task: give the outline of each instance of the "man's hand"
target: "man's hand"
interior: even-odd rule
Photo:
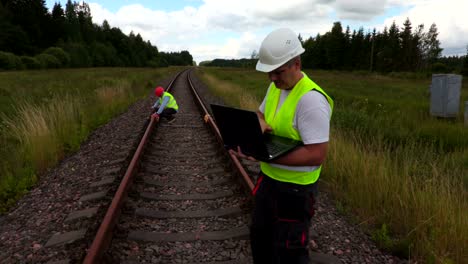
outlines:
[[[259,120],[261,127],[263,133],[268,133],[272,132],[272,130],[271,126],[266,123],[264,119],[260,118],[259,119]]]
[[[153,119],[157,122],[158,122],[160,118],[159,115],[160,114],[154,113],[151,115],[152,120]]]
[[[259,120],[261,127],[263,133],[268,133],[272,132],[272,127],[268,124],[266,123],[265,119],[264,114],[259,111],[257,111],[257,116]]]
[[[229,154],[230,153],[233,155],[243,159],[247,159],[253,161],[257,161],[254,157],[250,156],[248,156],[242,153],[240,146],[238,146],[236,151],[232,149],[229,150]]]

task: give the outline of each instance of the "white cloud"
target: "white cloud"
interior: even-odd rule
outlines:
[[[385,11],[388,5],[386,0],[377,1],[373,0],[337,0],[335,5],[338,16],[341,19],[345,19],[363,21],[368,21],[378,15],[382,15]]]
[[[262,40],[271,29],[282,27],[290,27],[304,38],[329,31],[336,20],[347,19],[365,22],[382,15],[391,8],[399,7],[408,11],[400,15],[389,18],[384,22],[388,27],[394,19],[398,25],[402,25],[404,20],[409,16],[414,27],[423,22],[428,30],[431,23],[436,22],[440,33],[439,38],[444,49],[466,46],[468,39],[468,23],[464,13],[468,8],[468,1],[462,0],[296,0],[259,0],[255,1],[247,0],[204,0],[202,5],[196,8],[188,6],[180,10],[169,12],[153,10],[138,4],[124,6],[114,13],[107,10],[97,3],[89,3],[94,22],[100,25],[105,18],[111,26],[120,28],[126,35],[132,31],[157,46],[160,51],[175,51],[188,50],[197,62],[217,58],[236,58],[249,57],[253,50],[258,50]],[[378,26],[362,24],[363,28],[373,28],[382,29],[382,25]]]
[[[433,0],[422,1],[413,1],[410,9],[406,12],[397,16],[391,17],[385,20],[385,25],[389,26],[394,20],[398,26],[402,26],[404,21],[409,18],[414,29],[417,25],[424,24],[426,33],[433,22],[436,24],[439,34],[438,39],[439,39],[444,50],[443,54],[450,55],[462,55],[467,53],[465,48],[468,43],[468,19],[466,16],[466,10],[468,10],[468,1],[462,0],[447,0],[443,1]]]
[[[126,35],[132,30],[135,34],[139,33],[145,40],[149,40],[162,51],[179,51],[183,49],[189,50],[197,61],[218,58],[237,58],[250,56],[253,50],[257,50],[265,33],[263,27],[273,28],[286,26],[296,29],[297,33],[311,32],[315,35],[318,30],[322,30],[325,23],[328,28],[331,24],[327,21],[326,15],[329,11],[324,4],[319,1],[293,0],[286,1],[256,1],[242,0],[234,1],[206,0],[199,8],[187,7],[182,10],[173,12],[155,11],[138,4],[130,5],[121,7],[115,14],[105,9],[100,5],[95,3],[89,3],[91,9],[94,22],[100,24],[105,18],[111,26],[119,27]],[[217,46],[210,45],[205,48],[197,44],[198,39],[208,36],[216,37],[216,33],[224,38],[227,34],[239,35],[237,39],[229,38]],[[306,22],[313,18],[314,23]]]

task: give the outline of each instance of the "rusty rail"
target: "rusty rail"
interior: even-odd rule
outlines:
[[[149,123],[133,157],[130,163],[115,195],[98,230],[96,235],[88,251],[83,263],[88,264],[99,263],[102,257],[103,252],[108,248],[112,237],[112,231],[115,225],[128,192],[133,182],[134,175],[137,168],[140,157],[145,147],[149,137],[156,123],[155,119],[151,118]],[[173,79],[168,86],[167,90],[170,90],[174,81],[185,71],[180,71]]]
[[[110,241],[112,230],[115,224],[128,191],[133,181],[134,173],[149,136],[152,131],[155,124],[155,119],[151,118],[150,122],[138,147],[133,157],[122,181],[103,220],[95,238],[83,262],[87,264],[98,263],[102,256],[102,252],[106,249]]]
[[[190,71],[188,80],[190,85],[191,90],[194,95],[197,99],[197,101],[202,109],[203,109],[204,115],[204,121],[209,124],[218,139],[218,141],[222,142],[222,138],[219,130],[216,124],[203,102],[203,101],[194,88],[191,79],[190,75]],[[254,187],[254,183],[252,181],[250,177],[245,170],[239,160],[236,156],[230,153],[229,154],[229,155],[234,164],[236,168],[242,176],[244,180],[247,184],[251,191],[252,191]]]
[[[151,118],[144,134],[130,163],[115,195],[111,203],[92,243],[83,262],[83,263],[88,264],[100,263],[101,261],[102,255],[109,246],[112,238],[112,231],[120,214],[123,203],[132,184],[135,173],[141,156],[149,137],[157,123],[154,118]],[[204,104],[203,101],[194,88],[189,74],[188,80],[192,92],[197,99],[199,106],[203,109],[205,120],[215,132],[218,140],[222,140],[219,130]],[[254,184],[236,156],[229,154],[231,159],[247,184],[251,191],[254,187]],[[185,70],[178,73],[170,83],[167,88],[168,92],[171,89],[174,82]]]

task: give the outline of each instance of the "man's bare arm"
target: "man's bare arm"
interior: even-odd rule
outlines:
[[[319,166],[322,164],[326,157],[328,146],[328,142],[323,142],[325,143],[311,144],[298,147],[294,150],[285,155],[278,158],[271,162],[273,163],[291,166]]]

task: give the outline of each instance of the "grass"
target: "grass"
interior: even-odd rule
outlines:
[[[462,175],[464,168],[457,168],[457,164],[453,164],[451,156],[435,156],[429,147],[424,148],[415,144],[391,149],[382,144],[377,140],[371,145],[366,144],[367,140],[363,140],[360,135],[352,135],[334,131],[326,165],[324,169],[323,179],[338,199],[344,202],[359,219],[366,222],[369,226],[377,228],[386,226],[384,233],[381,228],[375,231],[379,238],[385,238],[384,248],[388,249],[402,256],[410,257],[410,250],[427,260],[434,258],[438,264],[446,257],[461,260],[468,231],[468,203],[466,197],[466,191],[461,181],[461,177],[454,177],[450,174]],[[393,238],[382,236],[382,234],[392,234]],[[467,153],[457,153],[463,155]]]
[[[224,80],[218,78],[212,75],[207,74],[203,76],[203,81],[210,87],[214,88],[210,91],[215,95],[224,97],[226,102],[232,105],[235,105],[244,109],[248,109],[252,111],[258,110],[258,102],[260,97],[252,94],[247,91],[245,86],[243,86]]]
[[[418,262],[431,263],[467,263],[468,229],[468,130],[463,124],[463,115],[451,120],[440,119],[429,116],[429,91],[430,78],[401,78],[365,73],[306,71],[309,76],[334,98],[335,103],[329,152],[322,173],[321,180],[334,195],[341,212],[351,213],[381,247],[399,255]],[[226,103],[239,107],[242,100],[238,91],[250,94],[256,102],[250,102],[248,108],[256,109],[264,96],[269,82],[266,75],[252,70],[201,68],[197,73],[218,96],[225,97]],[[468,101],[468,86],[466,80],[462,87],[460,113],[463,113],[464,101]]]
[[[148,96],[159,79],[177,71],[177,68],[153,69],[100,68],[96,69],[57,70],[39,71],[0,72],[0,99],[2,103],[0,107],[0,142],[2,146],[0,150],[0,212],[4,212],[14,204],[16,200],[29,190],[46,171],[67,155],[78,150],[81,143],[86,139],[90,132],[109,121],[112,117],[125,111],[129,105],[140,99]]]

